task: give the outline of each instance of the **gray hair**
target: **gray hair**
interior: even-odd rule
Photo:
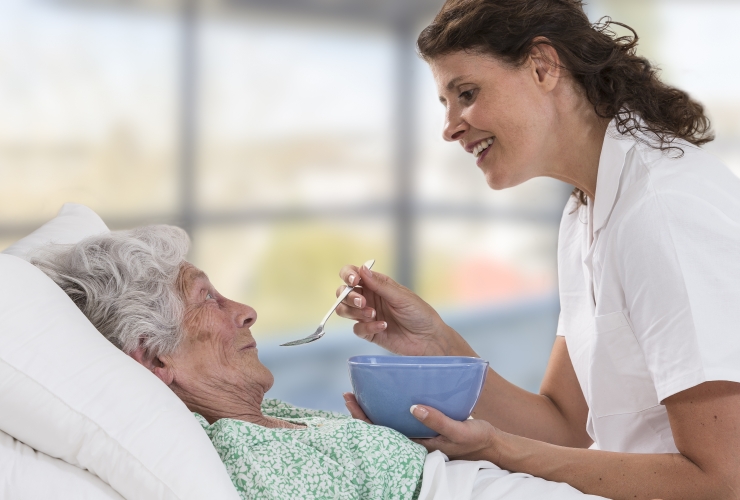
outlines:
[[[185,231],[177,227],[164,225],[153,225],[124,231],[116,231],[89,237],[73,245],[50,245],[34,255],[31,262],[60,286],[98,330],[111,342],[126,353],[130,353],[141,345],[150,357],[171,354],[181,341],[184,304],[177,287],[177,280],[189,247],[189,239]]]

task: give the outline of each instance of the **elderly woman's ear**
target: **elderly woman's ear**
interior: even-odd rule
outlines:
[[[172,385],[174,378],[174,374],[170,366],[158,357],[148,355],[143,347],[139,346],[133,351],[128,354],[130,356],[154,374],[168,386]]]

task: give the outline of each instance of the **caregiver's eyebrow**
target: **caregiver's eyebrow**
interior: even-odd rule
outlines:
[[[470,77],[470,75],[463,75],[455,78],[448,83],[446,87],[448,91],[452,91],[454,88],[459,82],[459,81],[464,79]]]

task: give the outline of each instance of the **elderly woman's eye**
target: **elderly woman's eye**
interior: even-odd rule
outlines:
[[[206,296],[206,300],[212,299],[214,298],[212,294],[209,291]]]

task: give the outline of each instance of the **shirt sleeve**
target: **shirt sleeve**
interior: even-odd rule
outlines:
[[[720,186],[701,185],[701,177],[697,176],[695,186],[665,184],[659,191],[651,184],[640,200],[634,200],[629,212],[625,214],[613,236],[617,238],[613,257],[621,281],[632,329],[642,349],[660,400],[706,381],[721,380],[740,382],[740,201]]]

